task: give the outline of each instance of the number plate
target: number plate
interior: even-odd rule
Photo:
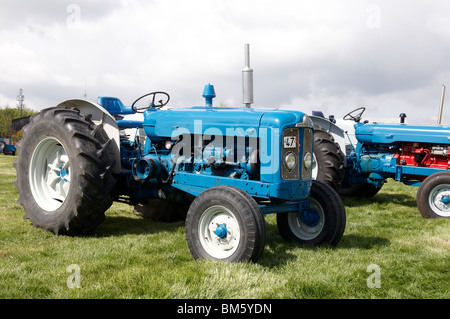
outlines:
[[[284,139],[284,148],[295,148],[297,147],[296,136],[285,136]]]

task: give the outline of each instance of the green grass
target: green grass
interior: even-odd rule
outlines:
[[[13,184],[15,173],[12,163],[15,157],[0,155],[0,298],[70,298],[171,298],[281,298],[285,299],[316,298],[346,299],[359,298],[401,299],[426,298],[439,299],[450,298],[450,219],[423,220],[416,207],[415,196],[417,189],[390,180],[372,200],[344,198],[347,215],[347,224],[343,238],[337,247],[307,248],[284,242],[278,233],[274,214],[266,217],[268,238],[263,256],[258,263],[221,263],[203,260],[194,261],[189,252],[185,239],[184,222],[161,223],[143,219],[133,213],[132,207],[116,203],[106,212],[106,219],[93,235],[80,237],[57,236],[41,229],[34,229],[28,220],[23,220],[24,210],[16,202],[18,194]],[[374,273],[366,269],[373,264],[378,265],[380,270],[380,288],[369,288],[366,281]],[[78,265],[81,275],[80,288],[69,288],[67,281],[74,272],[67,270],[70,265]]]

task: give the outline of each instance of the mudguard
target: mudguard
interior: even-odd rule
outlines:
[[[326,131],[330,133],[333,137],[336,143],[338,143],[340,147],[343,154],[346,154],[346,143],[345,139],[344,130],[329,120],[318,116],[310,116],[310,117],[314,124],[316,124],[320,126]]]
[[[121,170],[120,142],[119,133],[119,129],[117,124],[113,116],[105,109],[101,106],[95,103],[89,101],[77,99],[70,99],[72,100],[67,100],[57,105],[59,107],[66,107],[77,108],[81,113],[86,115],[91,113],[92,117],[92,121],[97,125],[103,124],[105,132],[112,141],[114,147],[112,147],[114,159],[113,173],[119,174]]]

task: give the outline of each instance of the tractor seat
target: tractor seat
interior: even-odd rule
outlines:
[[[131,106],[124,106],[120,99],[113,97],[98,97],[98,104],[104,108],[112,115],[121,115],[134,114],[133,110],[132,110]]]

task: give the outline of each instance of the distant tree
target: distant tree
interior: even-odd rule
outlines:
[[[12,108],[8,106],[7,106],[3,108],[0,108],[0,137],[8,138],[11,137],[14,132],[12,132],[12,120],[20,117],[20,113],[18,109],[16,108]],[[30,109],[24,108],[22,111],[22,117],[24,117],[32,115],[37,112]]]
[[[12,133],[11,139],[13,144],[17,143],[21,138],[22,140],[22,132],[20,129],[19,131],[13,134]]]

